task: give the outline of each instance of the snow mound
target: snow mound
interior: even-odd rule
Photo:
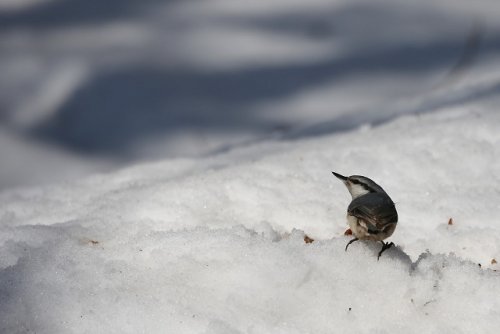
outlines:
[[[35,331],[45,333],[88,332],[157,333],[323,333],[333,329],[343,332],[372,332],[438,333],[450,331],[487,333],[500,324],[497,311],[500,305],[499,273],[479,268],[477,264],[461,260],[454,256],[424,254],[414,263],[399,249],[389,249],[377,263],[378,244],[352,244],[348,252],[343,251],[346,240],[342,238],[304,243],[304,233],[296,230],[286,236],[280,236],[271,229],[259,233],[241,226],[219,229],[198,228],[170,232],[148,230],[132,232],[125,230],[113,231],[110,235],[94,240],[92,231],[71,226],[25,228],[24,235],[45,239],[39,245],[30,247],[19,243],[15,248],[20,257],[17,263],[0,271],[1,316],[2,332]]]
[[[419,333],[468,332],[495,333],[500,325],[500,279],[495,258],[500,260],[500,223],[489,215],[496,209],[500,195],[496,186],[500,169],[500,115],[464,106],[434,114],[401,118],[394,122],[315,139],[264,143],[201,159],[171,160],[128,168],[119,172],[48,187],[11,190],[0,193],[0,333],[36,332],[41,333],[138,333],[325,333],[335,331],[346,333]],[[397,244],[376,261],[380,243],[354,242],[345,253],[345,211],[350,199],[345,187],[330,175],[332,169],[342,173],[367,175],[380,183],[396,202],[401,220],[391,240]],[[305,234],[316,241],[305,244]]]

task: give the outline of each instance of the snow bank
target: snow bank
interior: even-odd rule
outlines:
[[[450,1],[423,1],[410,6],[392,1],[224,1],[109,1],[90,7],[85,1],[13,0],[0,2],[0,70],[0,107],[3,112],[0,129],[0,188],[72,178],[147,158],[196,156],[128,167],[116,172],[53,185],[0,192],[0,333],[392,333],[497,333],[500,326],[500,276],[500,222],[494,214],[500,202],[500,135],[498,55],[498,5]],[[345,253],[345,212],[351,196],[330,171],[365,175],[380,183],[396,202],[401,221],[391,239],[396,244],[377,261],[380,244],[356,242]]]
[[[494,93],[499,84],[499,3],[494,1],[425,0],[409,4],[391,0],[278,0],[210,0],[200,1],[112,0],[91,2],[83,0],[0,0],[0,157],[17,163],[0,166],[0,189],[68,179],[72,176],[104,171],[103,165],[120,168],[138,161],[179,157],[197,157],[277,135],[303,134],[316,135],[324,123],[335,124],[334,130],[356,127],[365,122],[386,120],[395,116],[433,109],[436,102],[433,95],[438,88],[485,83],[487,77],[493,87],[473,87],[457,97],[446,90],[437,102],[456,103]],[[58,168],[50,168],[56,158]]]
[[[17,250],[24,255],[16,265],[2,270],[0,277],[2,299],[1,312],[3,332],[35,331],[45,333],[90,332],[159,333],[320,333],[333,331],[362,333],[385,332],[425,333],[460,332],[495,332],[494,327],[499,325],[498,315],[500,286],[498,273],[482,270],[475,264],[449,256],[424,255],[413,265],[404,253],[396,249],[388,251],[379,263],[375,260],[378,248],[360,244],[345,253],[342,237],[305,245],[302,233],[297,231],[282,239],[276,239],[275,233],[257,233],[239,226],[214,230],[201,227],[188,230],[164,232],[148,230],[134,231],[116,231],[107,237],[96,240],[84,239],[91,231],[67,226],[47,229],[25,229],[26,234],[44,234],[45,242],[37,248]]]
[[[500,222],[490,214],[497,210],[500,194],[497,187],[500,168],[500,116],[478,103],[427,115],[407,117],[373,128],[365,127],[342,134],[278,143],[266,142],[203,159],[169,160],[154,164],[136,166],[115,173],[48,187],[0,192],[0,332],[77,333],[166,333],[391,333],[496,332],[500,325],[500,279],[494,259],[500,260]],[[346,174],[364,174],[379,182],[396,202],[401,221],[392,239],[399,247],[390,249],[377,261],[378,244],[356,242],[345,253],[345,211],[350,198],[344,186],[330,175],[331,169]],[[316,240],[310,244],[304,243],[304,233]]]

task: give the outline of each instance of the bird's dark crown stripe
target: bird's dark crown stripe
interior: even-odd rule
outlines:
[[[372,193],[378,192],[373,188],[364,183],[359,182],[361,181],[355,180],[351,180],[352,183],[356,184],[360,184],[362,186],[367,190]]]
[[[367,184],[355,179],[349,179],[350,182],[354,184],[358,184],[362,186],[367,190],[370,192],[374,193],[377,192],[376,190],[368,185]]]
[[[365,184],[362,185],[365,187],[366,191],[367,190],[372,193],[378,192],[376,190],[372,188]]]

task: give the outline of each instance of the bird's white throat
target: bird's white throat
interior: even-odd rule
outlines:
[[[370,191],[368,190],[363,186],[359,184],[357,184],[349,183],[347,186],[348,190],[352,196],[353,199],[369,193]]]

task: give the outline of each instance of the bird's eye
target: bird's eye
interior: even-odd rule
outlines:
[[[354,179],[350,179],[350,181],[354,184],[359,184],[359,181]]]

